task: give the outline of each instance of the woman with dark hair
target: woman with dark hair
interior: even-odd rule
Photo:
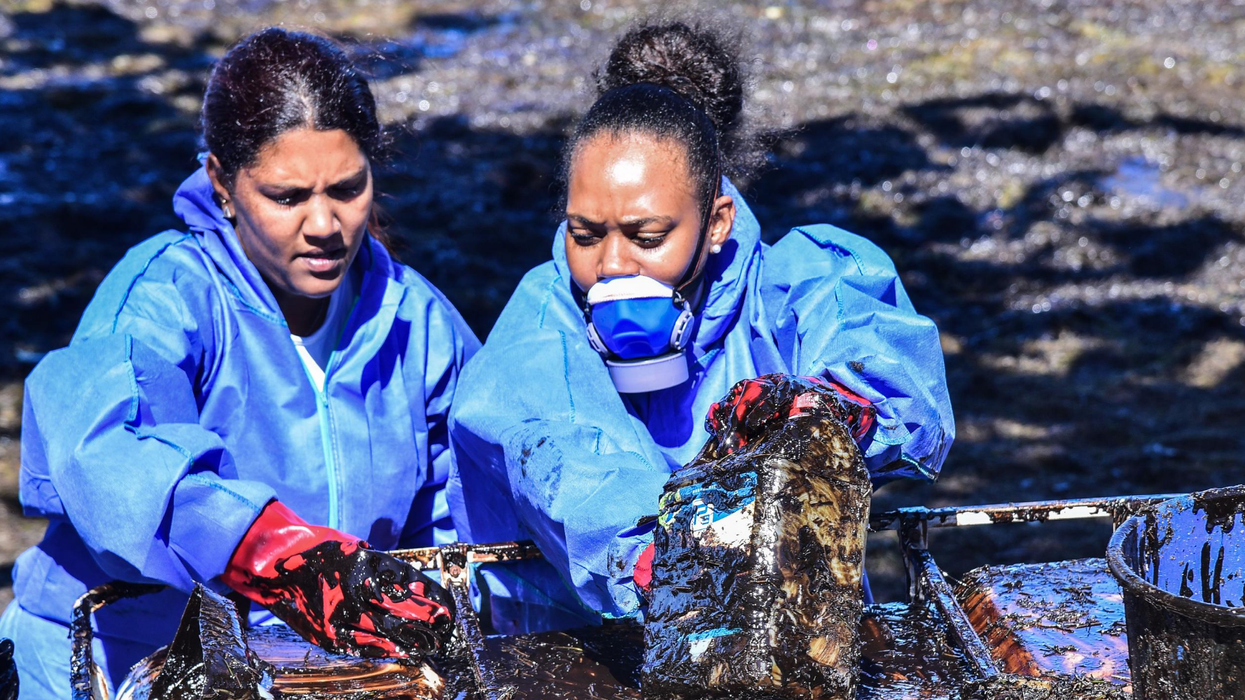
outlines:
[[[658,498],[671,471],[690,461],[707,439],[706,418],[713,403],[732,392],[713,415],[739,425],[764,419],[779,396],[834,389],[839,399],[833,410],[853,429],[875,485],[897,478],[935,479],[955,434],[937,328],[914,310],[887,254],[865,239],[826,224],[794,228],[772,247],[761,242],[758,223],[730,179],[755,161],[740,123],[744,88],[738,61],[727,42],[710,31],[676,24],[639,26],[621,38],[598,77],[599,96],[573,133],[565,149],[566,219],[555,237],[552,260],[527,273],[475,360],[465,370],[450,426],[458,464],[450,480],[450,500],[459,534],[470,542],[534,538],[551,566],[514,565],[486,570],[494,621],[503,630],[546,627],[637,613],[649,573],[652,533],[636,522],[657,512]]]
[[[16,599],[0,618],[0,635],[15,639],[24,700],[69,697],[69,619],[74,600],[92,587],[114,579],[168,584],[166,592],[110,606],[96,614],[96,660],[115,684],[134,662],[170,640],[190,591],[197,582],[265,606],[312,642],[331,650],[373,656],[407,656],[435,647],[450,624],[450,603],[435,582],[379,550],[448,543],[456,539],[443,492],[451,461],[446,420],[462,366],[479,344],[447,299],[415,271],[393,259],[368,223],[373,209],[373,165],[382,154],[384,134],[368,84],[336,45],[319,36],[268,28],[241,41],[220,60],[210,78],[203,106],[204,165],[181,185],[172,204],[188,230],[164,232],[132,248],[100,285],[69,346],[48,355],[27,379],[23,418],[21,496],[27,514],[50,519],[44,540],[18,558],[14,573]]]

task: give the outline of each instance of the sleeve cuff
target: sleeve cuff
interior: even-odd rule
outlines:
[[[211,472],[200,472],[183,477],[174,494],[169,535],[171,545],[198,581],[207,581],[219,577],[225,570],[237,546],[265,506],[275,498],[275,491],[268,485],[252,481],[223,479]],[[190,542],[191,546],[179,547],[178,543]]]

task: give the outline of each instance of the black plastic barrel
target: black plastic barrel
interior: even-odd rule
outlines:
[[[1127,520],[1113,535],[1107,553],[1108,564],[1122,588],[1127,621],[1133,696],[1139,700],[1245,700],[1245,485],[1197,493],[1162,503]]]

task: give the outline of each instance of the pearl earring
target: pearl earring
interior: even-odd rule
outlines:
[[[710,249],[711,254],[717,254],[721,252],[722,248],[721,244],[713,244]]]

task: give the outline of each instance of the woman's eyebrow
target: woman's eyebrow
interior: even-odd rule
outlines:
[[[366,176],[367,166],[365,166],[352,175],[343,178],[333,185],[333,187],[340,187],[352,184],[358,180]]]
[[[647,217],[643,217],[625,218],[619,221],[620,226],[633,227],[642,227],[651,224],[672,225],[674,221],[672,217],[666,216],[651,216]]]
[[[294,192],[312,191],[315,188],[299,183],[285,182],[277,181],[279,182],[259,183],[259,186],[268,190],[274,190]],[[330,188],[348,185],[366,176],[366,165],[357,172],[341,179],[329,186]]]
[[[293,184],[275,183],[262,183],[257,186],[263,192],[273,194],[273,193],[291,195],[307,193],[311,192],[312,188]]]
[[[674,221],[673,217],[665,216],[651,216],[647,217],[630,217],[619,220],[619,225],[628,228],[636,228],[645,226],[651,224],[672,225]],[[599,227],[604,225],[604,222],[597,221],[583,215],[573,214],[567,214],[568,221],[572,221],[581,225],[592,227]]]

